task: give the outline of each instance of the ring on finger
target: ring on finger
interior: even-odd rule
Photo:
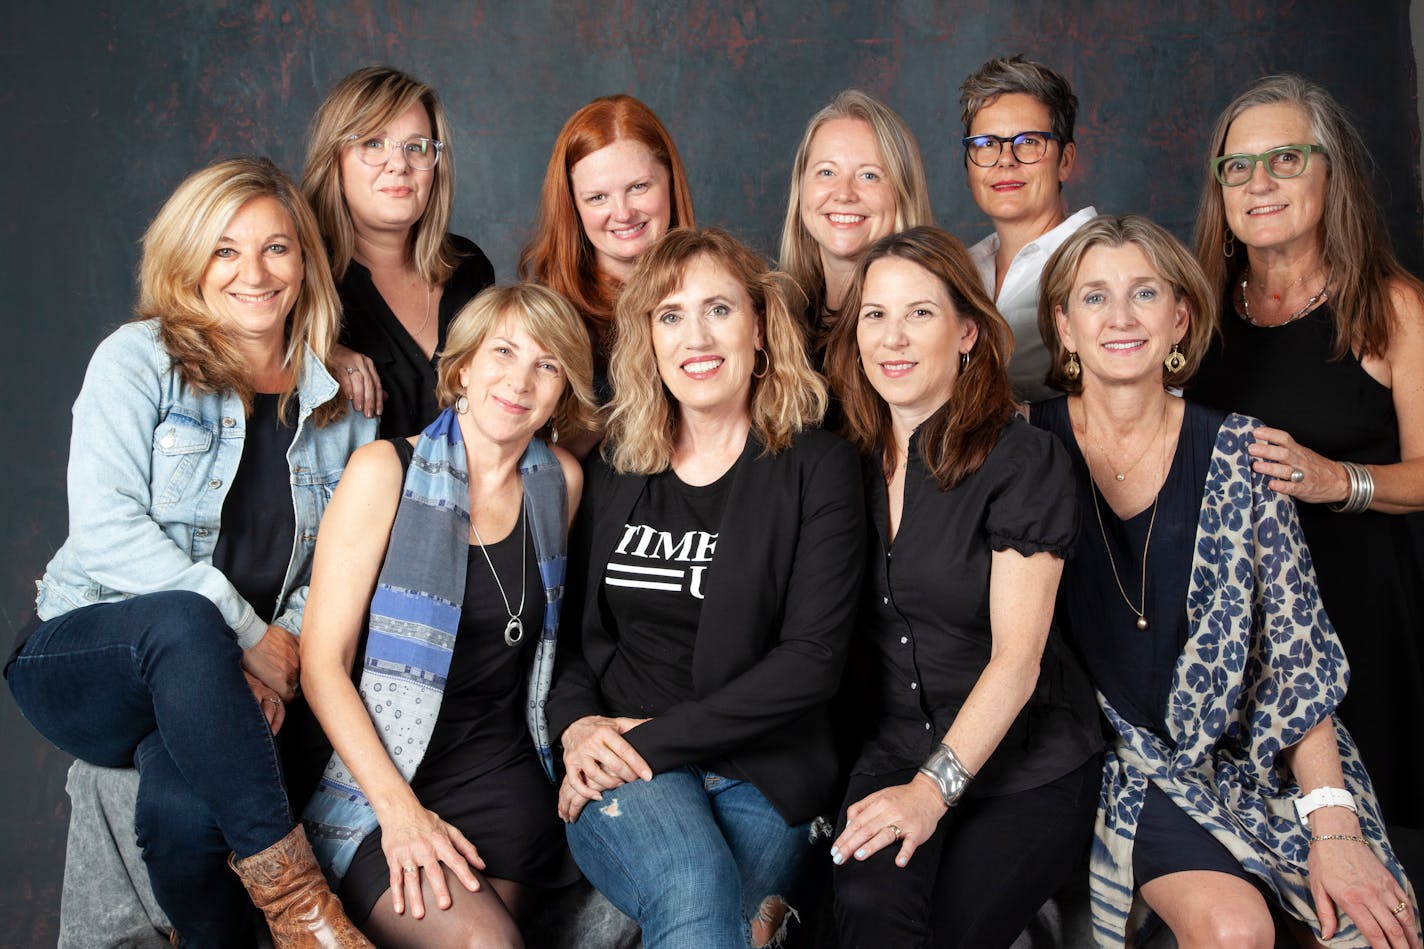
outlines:
[[[345,367],[345,372],[349,375],[355,374],[356,368],[347,366],[349,367]]]
[[[1305,479],[1305,473],[1301,468],[1292,467],[1289,477],[1290,481],[1297,484],[1302,483]]]
[[[1391,914],[1397,916],[1404,912],[1408,908],[1408,904],[1407,900],[1401,900],[1397,906],[1390,910]]]
[[[898,825],[892,824],[886,827],[892,834],[893,839],[897,841],[902,838],[902,832]]]
[[[418,866],[405,866],[403,869],[405,873],[418,873]]]

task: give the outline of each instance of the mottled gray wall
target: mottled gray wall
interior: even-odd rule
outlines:
[[[460,181],[454,227],[486,248],[502,278],[509,277],[535,209],[538,186],[553,138],[566,116],[595,95],[626,91],[649,102],[675,134],[689,169],[700,222],[725,225],[768,253],[775,247],[793,149],[806,118],[842,86],[864,85],[898,108],[921,140],[939,222],[970,241],[987,230],[963,186],[956,89],[962,77],[991,55],[1022,51],[1056,65],[1073,80],[1082,102],[1078,173],[1067,192],[1070,205],[1146,212],[1185,237],[1202,177],[1202,140],[1215,113],[1242,84],[1265,72],[1295,68],[1323,81],[1355,115],[1375,153],[1397,247],[1416,271],[1421,263],[1418,112],[1408,4],[1312,2],[961,2],[841,0],[820,5],[646,2],[407,4],[398,2],[90,4],[48,1],[8,5],[0,33],[0,126],[6,134],[0,249],[4,327],[0,534],[8,543],[0,584],[0,627],[16,627],[30,610],[31,581],[64,535],[68,409],[93,346],[130,311],[138,236],[155,209],[184,175],[212,158],[263,151],[296,174],[307,120],[328,85],[356,67],[380,60],[410,70],[439,87],[453,118]],[[0,943],[53,945],[67,809],[62,788],[66,760],[33,735],[6,694],[0,701],[0,865]]]

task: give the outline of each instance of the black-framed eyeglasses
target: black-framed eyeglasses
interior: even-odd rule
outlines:
[[[1213,159],[1211,165],[1215,176],[1221,185],[1228,187],[1236,187],[1244,185],[1253,177],[1257,163],[1263,164],[1269,176],[1278,179],[1290,179],[1301,175],[1306,171],[1311,153],[1326,154],[1322,146],[1311,144],[1293,144],[1276,147],[1259,154],[1240,153],[1221,156]]]
[[[1023,164],[1037,163],[1045,157],[1049,142],[1057,140],[1055,133],[1045,131],[1024,131],[1008,137],[987,134],[963,137],[962,142],[969,160],[978,167],[992,167],[1000,160],[1003,144],[1008,144],[1014,159]]]
[[[422,137],[399,141],[377,136],[363,136],[352,134],[346,139],[363,163],[375,167],[385,166],[394,154],[401,152],[409,166],[417,170],[430,170],[437,164],[444,147],[443,141]]]

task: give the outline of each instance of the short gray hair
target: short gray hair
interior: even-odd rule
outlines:
[[[1067,80],[1055,70],[1019,55],[991,59],[963,81],[960,100],[964,133],[968,137],[974,117],[981,110],[1003,94],[1018,93],[1029,95],[1044,104],[1049,111],[1053,134],[1058,138],[1061,147],[1073,142],[1078,100]]]

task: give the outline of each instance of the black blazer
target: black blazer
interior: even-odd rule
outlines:
[[[656,773],[725,756],[750,779],[791,825],[816,817],[833,793],[839,767],[826,703],[837,690],[857,611],[864,562],[865,518],[857,455],[847,443],[826,431],[812,430],[797,436],[788,450],[766,456],[753,435],[735,465],[713,562],[708,569],[691,673],[697,696],[632,730],[625,736]],[[579,717],[605,713],[600,681],[618,647],[618,627],[601,592],[605,567],[648,477],[617,474],[595,453],[589,462],[578,524],[571,547],[571,578],[555,683],[547,708],[551,732],[556,738]]]

